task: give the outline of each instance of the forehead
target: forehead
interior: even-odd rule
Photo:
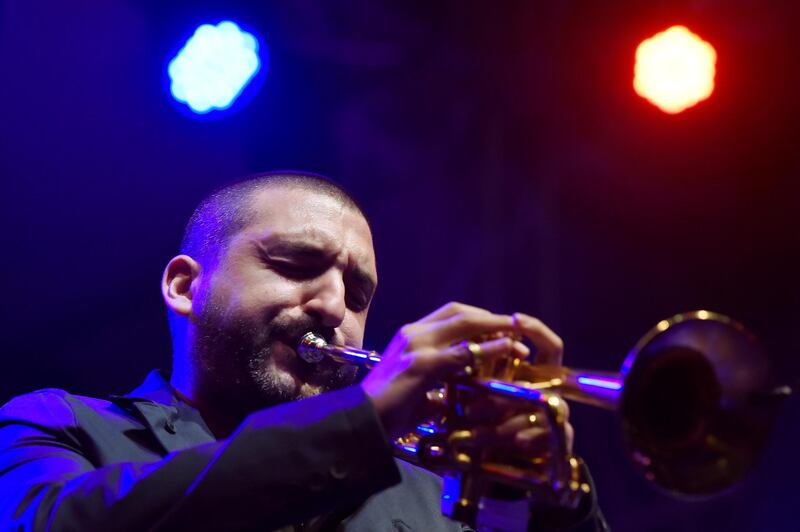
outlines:
[[[266,186],[254,192],[250,200],[248,221],[244,230],[262,238],[266,237],[299,240],[332,250],[345,251],[364,268],[375,270],[375,260],[371,233],[365,218],[357,209],[326,193],[298,186],[281,184]]]

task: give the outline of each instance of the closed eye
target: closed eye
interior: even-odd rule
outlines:
[[[348,292],[345,302],[348,308],[355,312],[362,312],[368,307],[370,299],[362,294],[352,294]]]
[[[272,259],[267,261],[270,268],[289,278],[300,280],[310,279],[320,274],[324,271],[324,266],[316,264],[301,263],[290,261]]]
[[[346,303],[349,308],[356,312],[360,312],[366,309],[370,303],[375,291],[376,283],[370,276],[360,269],[354,269],[346,274],[345,281],[347,289],[346,292]]]

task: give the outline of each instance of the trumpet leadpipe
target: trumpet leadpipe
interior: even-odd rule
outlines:
[[[341,346],[330,344],[322,337],[312,332],[307,332],[300,340],[298,344],[297,351],[298,355],[305,361],[312,364],[318,363],[326,357],[328,357],[340,363],[359,365],[363,365],[369,367],[381,361],[381,357],[379,353],[372,351],[355,348],[347,346]]]

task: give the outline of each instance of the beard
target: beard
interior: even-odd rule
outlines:
[[[213,296],[195,322],[197,332],[195,346],[196,361],[201,369],[204,381],[215,390],[214,395],[228,404],[236,404],[241,411],[250,412],[278,404],[316,395],[352,384],[356,380],[357,368],[335,362],[327,358],[316,364],[305,363],[296,353],[297,342],[307,332],[312,331],[330,341],[335,334],[332,328],[323,326],[310,316],[293,317],[286,312],[280,312],[262,321],[244,316],[233,316],[214,301]]]

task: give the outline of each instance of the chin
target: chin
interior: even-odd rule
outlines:
[[[322,363],[316,367],[309,373],[296,377],[297,388],[299,397],[309,397],[322,393],[343,388],[354,383],[357,375],[357,368],[350,366],[342,365],[331,361],[329,364]]]
[[[305,383],[301,385],[298,391],[296,399],[302,399],[311,397],[316,396],[328,390],[323,389],[322,387]]]
[[[265,406],[277,404],[315,396],[325,392],[346,387],[354,383],[357,375],[357,368],[332,362],[312,366],[296,359],[289,361],[285,365],[277,362],[273,357],[251,366],[251,378],[256,386]]]

